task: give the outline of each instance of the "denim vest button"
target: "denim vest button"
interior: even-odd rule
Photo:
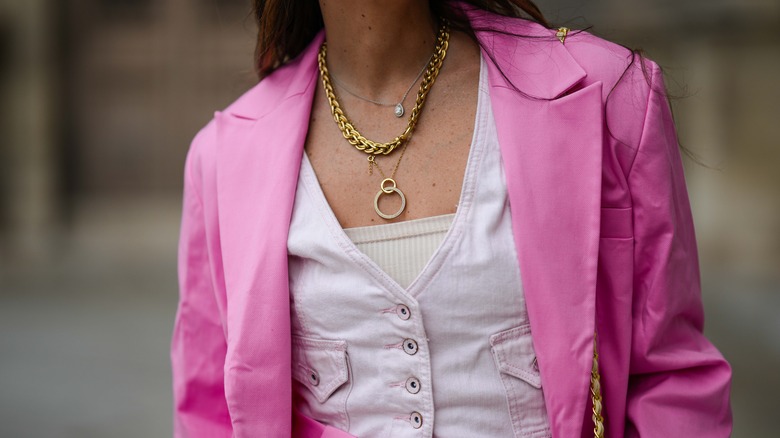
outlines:
[[[408,392],[412,394],[416,394],[420,392],[421,387],[421,383],[418,378],[413,377],[409,377],[405,383],[405,387]]]
[[[314,370],[310,370],[308,374],[308,378],[309,382],[312,386],[318,386],[320,382],[320,379],[318,373]]]
[[[415,355],[418,351],[418,346],[417,342],[412,339],[405,339],[403,342],[403,349],[407,354],[411,355]]]
[[[396,307],[396,313],[399,318],[403,320],[407,320],[411,318],[411,314],[410,310],[406,305],[400,304]]]
[[[418,412],[417,413],[416,411],[411,413],[410,418],[411,425],[416,429],[418,429],[422,427],[423,419],[422,415]]]

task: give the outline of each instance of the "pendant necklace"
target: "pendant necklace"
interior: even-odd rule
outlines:
[[[333,118],[345,139],[358,150],[368,155],[369,175],[373,174],[374,166],[379,171],[383,178],[373,203],[375,211],[381,218],[389,220],[396,218],[402,214],[407,204],[406,198],[403,192],[399,189],[394,177],[426,101],[427,96],[439,73],[448,48],[449,36],[449,27],[446,20],[442,20],[438,33],[434,52],[426,66],[418,77],[422,77],[414,106],[411,111],[407,125],[404,131],[392,140],[385,143],[375,142],[364,137],[349,119],[342,108],[331,83],[334,79],[329,74],[327,66],[327,42],[322,43],[318,56],[318,65],[322,84],[328,101],[330,105]],[[402,153],[388,178],[375,160],[376,155],[387,155],[400,147]],[[401,201],[401,207],[392,214],[386,214],[379,209],[379,201],[383,195],[399,194]],[[411,88],[410,86],[401,102],[395,105],[395,115],[400,118],[405,113],[402,103]],[[383,103],[363,99],[379,105]],[[355,94],[344,88],[349,94]]]
[[[373,169],[375,166],[383,178],[380,185],[380,189],[376,194],[374,198],[374,207],[376,214],[387,220],[394,219],[401,215],[406,206],[406,198],[404,194],[398,187],[394,178],[401,161],[404,155],[408,142],[402,147],[400,156],[391,173],[390,177],[387,177],[379,165],[375,160],[375,155],[368,156],[369,168],[369,175],[373,174]],[[379,206],[379,200],[384,195],[391,195],[395,193],[401,197],[401,206],[394,214],[387,214],[382,212]]]
[[[405,109],[403,105],[409,93],[414,86],[423,74],[428,66],[431,60],[435,54],[432,54],[421,70],[407,89],[398,103],[383,102],[370,99],[358,94],[347,87],[334,76],[331,75],[330,79],[342,89],[351,95],[361,100],[380,106],[394,107],[394,114],[397,118],[401,118],[405,113]]]

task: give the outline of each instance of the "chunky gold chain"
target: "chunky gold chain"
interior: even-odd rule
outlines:
[[[594,438],[604,438],[604,429],[602,411],[602,398],[600,384],[600,378],[598,360],[598,356],[596,340],[596,335],[594,332],[594,340],[593,361],[591,375],[591,384],[590,382],[593,409],[592,407],[593,414],[592,418],[594,425]]]
[[[326,63],[327,49],[327,43],[323,43],[320,49],[318,59],[320,74],[323,86],[330,105],[333,117],[345,139],[357,149],[366,153],[376,155],[382,154],[386,155],[405,143],[409,138],[417,123],[429,92],[438,75],[447,52],[449,37],[449,28],[446,22],[443,22],[438,32],[434,55],[431,59],[425,72],[418,92],[415,105],[411,112],[407,126],[403,133],[387,143],[374,142],[364,137],[349,120],[339,103],[332,86]]]

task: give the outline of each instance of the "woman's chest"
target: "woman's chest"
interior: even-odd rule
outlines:
[[[395,221],[400,221],[454,213],[457,207],[469,150],[474,132],[478,90],[475,85],[479,82],[472,71],[468,74],[453,77],[442,74],[431,90],[409,141],[389,154],[374,156],[369,163],[369,155],[357,149],[346,140],[331,114],[331,108],[319,87],[315,93],[305,147],[324,194],[341,225],[346,228],[387,223],[377,214],[375,206],[385,213],[392,214],[400,209],[402,202],[400,194],[394,193],[377,197],[385,178],[392,178],[406,199],[406,206]],[[350,122],[368,139],[379,142],[386,142],[401,134],[408,125],[408,117],[397,118],[390,109],[353,99],[345,99],[342,106]],[[406,104],[409,108],[414,101],[411,95]],[[412,109],[407,108],[407,116]]]

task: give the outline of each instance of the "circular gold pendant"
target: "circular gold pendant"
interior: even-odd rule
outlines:
[[[398,217],[404,211],[406,204],[406,200],[405,196],[401,190],[397,188],[396,183],[392,178],[386,178],[380,183],[381,190],[376,195],[374,201],[375,212],[381,217],[385,219],[393,219]],[[396,192],[401,198],[401,205],[398,211],[389,215],[382,212],[379,207],[378,202],[382,195],[390,195]],[[391,184],[386,187],[385,184]]]

